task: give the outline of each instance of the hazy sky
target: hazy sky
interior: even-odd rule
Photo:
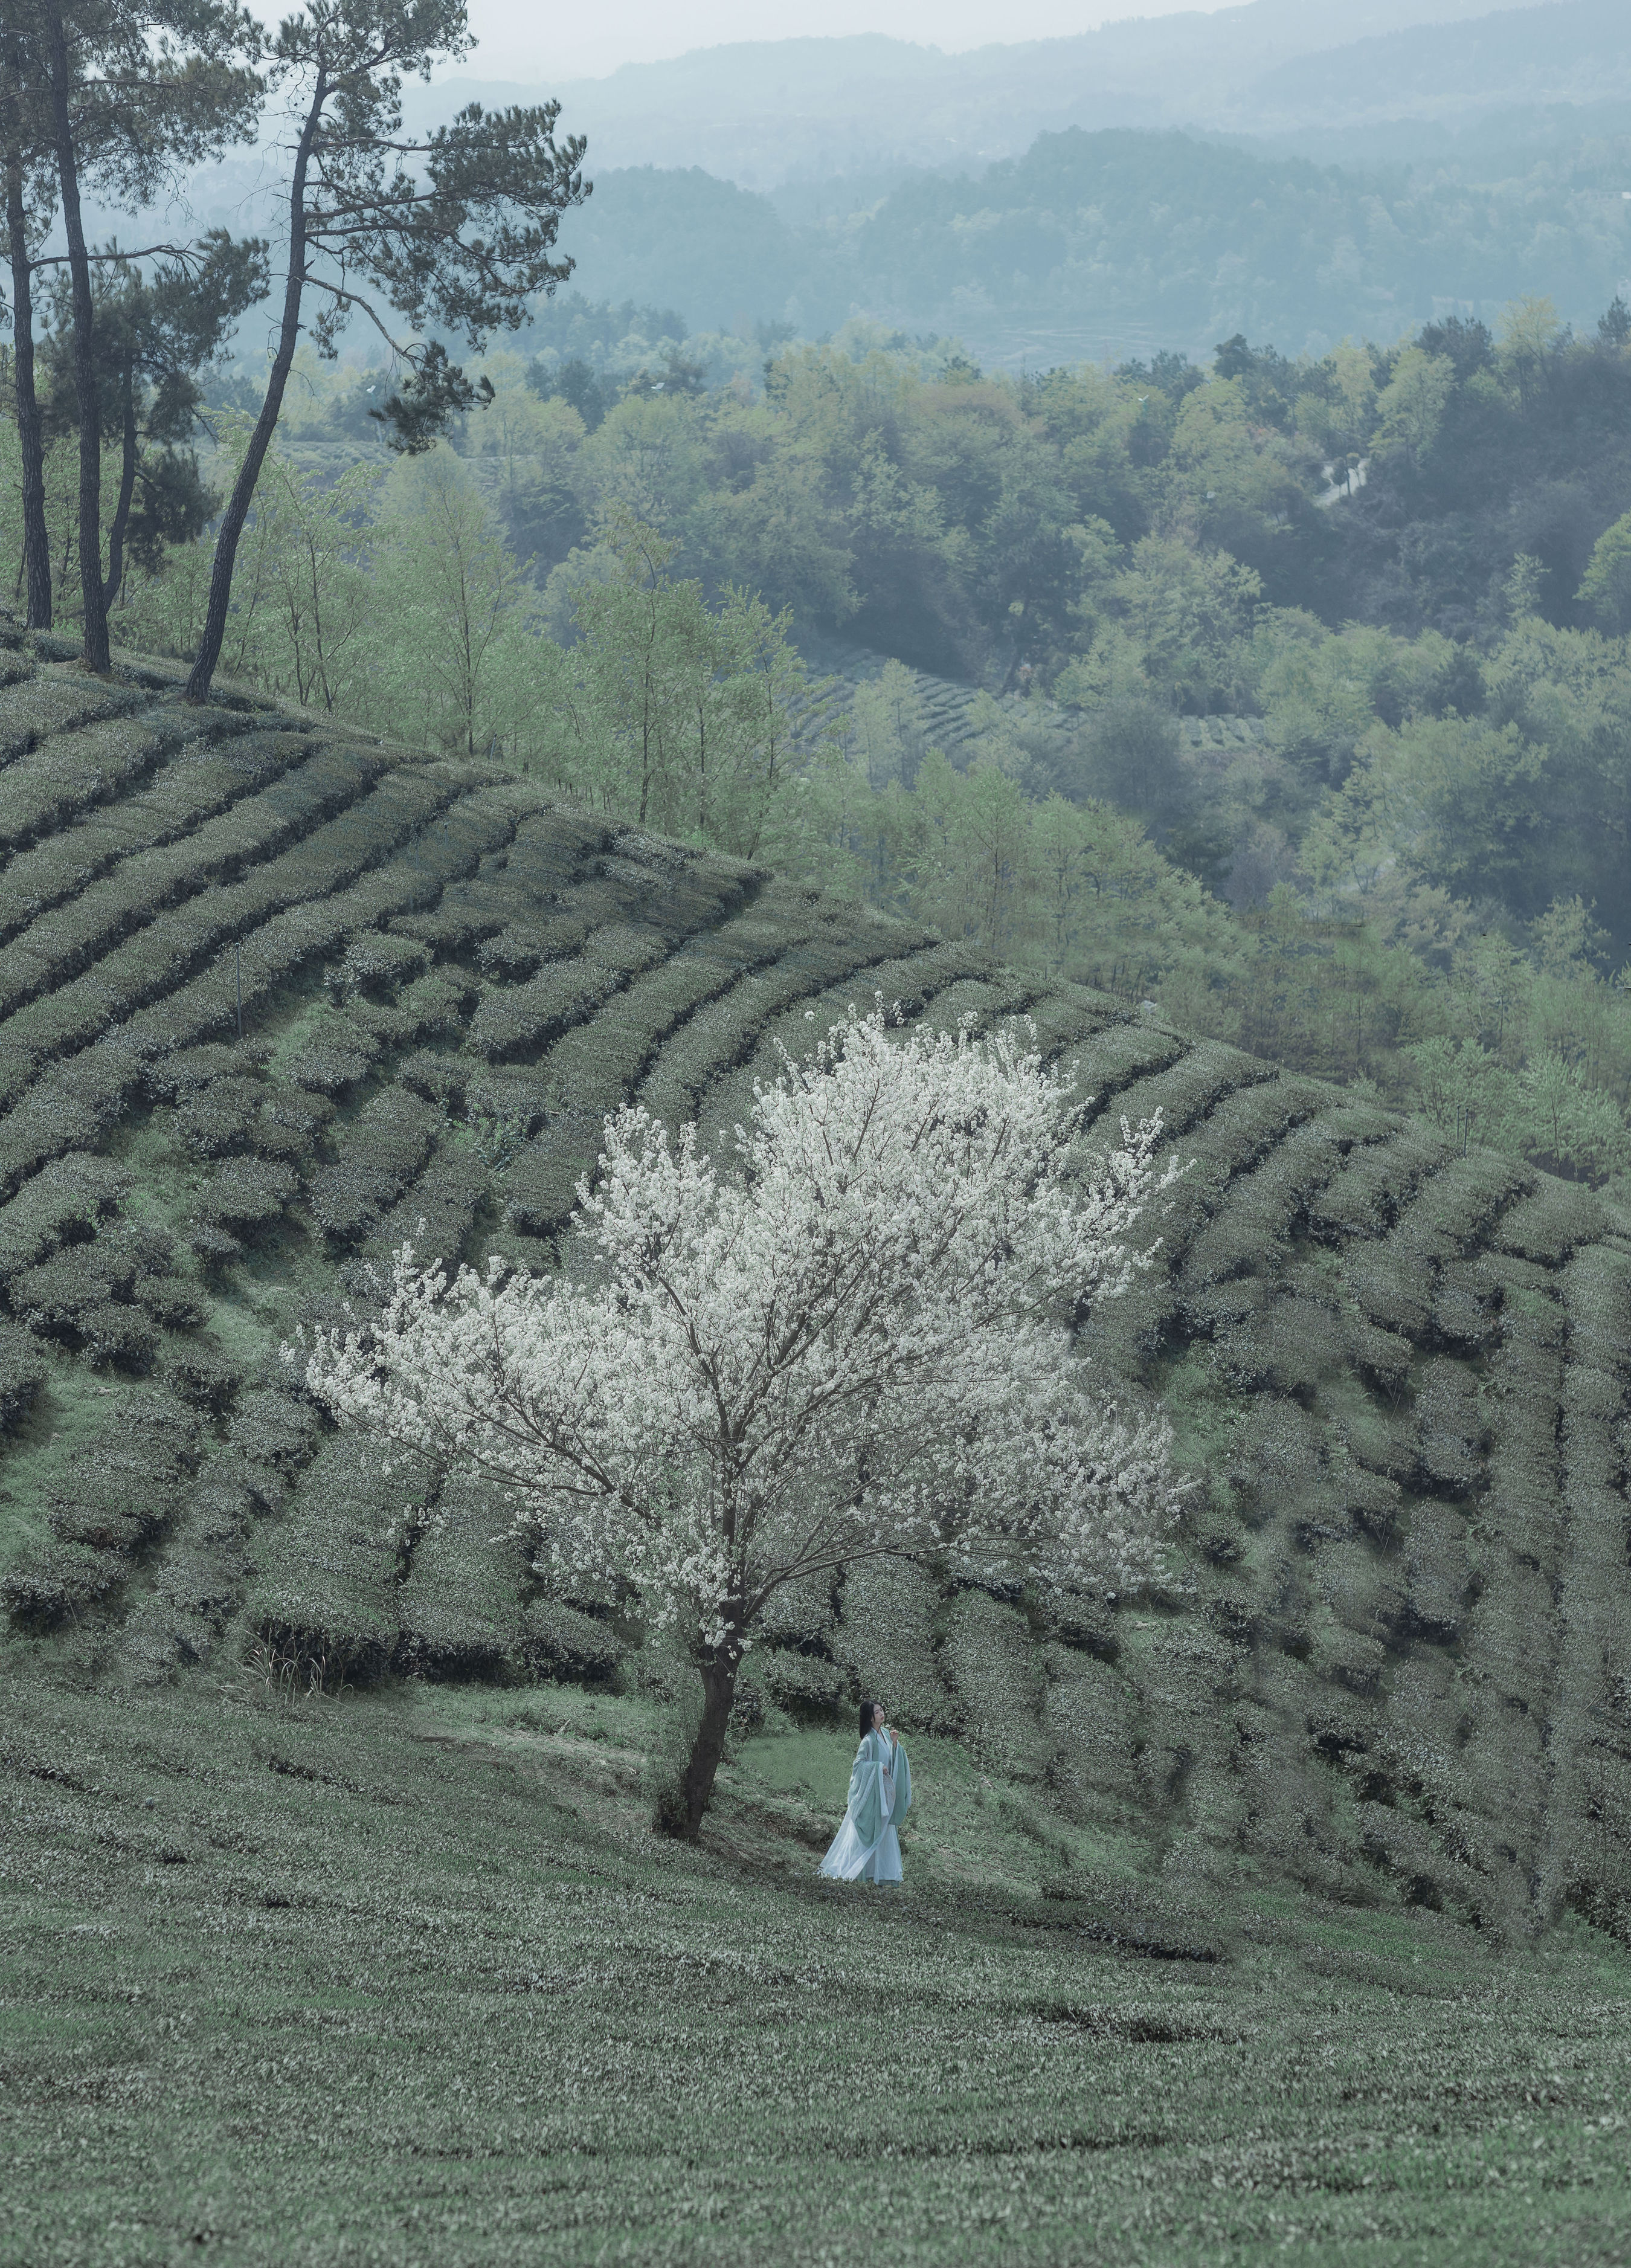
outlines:
[[[534,0],[470,0],[470,23],[481,43],[466,69],[470,74],[540,83],[609,73],[625,62],[658,60],[724,42],[876,32],[951,50],[1080,33],[1105,21],[1174,13],[1185,9],[1209,11],[1229,0],[1012,0],[994,13],[987,0],[775,0],[769,9],[755,0],[602,0],[591,8],[539,7]]]

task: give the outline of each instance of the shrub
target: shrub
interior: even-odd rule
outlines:
[[[520,1592],[526,1570],[524,1555],[507,1537],[511,1512],[500,1491],[456,1475],[443,1485],[436,1518],[415,1543],[410,1570],[398,1594],[398,1666],[415,1674],[444,1677],[491,1676],[521,1660],[525,1635]]]
[[[48,1366],[36,1340],[28,1330],[11,1322],[0,1322],[0,1430],[11,1430],[26,1416],[47,1375]]]
[[[661,959],[662,944],[654,932],[634,931],[621,924],[599,929],[585,940],[579,958],[557,961],[525,983],[487,992],[479,1004],[470,1024],[466,1045],[491,1062],[512,1060],[534,1054],[572,1027],[587,1022],[610,997],[627,983],[630,976]]]
[[[246,1604],[248,1621],[276,1659],[310,1678],[366,1680],[383,1673],[395,1653],[399,1635],[396,1600],[400,1536],[405,1518],[415,1518],[425,1500],[428,1473],[399,1460],[394,1473],[384,1473],[377,1451],[354,1434],[333,1436],[298,1480],[280,1519],[264,1531],[255,1550],[259,1566]]]
[[[1043,1659],[1047,1679],[1041,1699],[1040,1730],[1045,1745],[1047,1777],[1069,1811],[1079,1815],[1094,1797],[1108,1797],[1119,1802],[1134,1800],[1138,1792],[1136,1753],[1141,1742],[1141,1709],[1136,1693],[1117,1670],[1104,1661],[1056,1646],[1048,1647]]]
[[[276,1388],[258,1387],[241,1392],[228,1430],[228,1445],[242,1463],[244,1484],[261,1511],[276,1511],[316,1450],[322,1432],[318,1411],[304,1395]]]
[[[374,1226],[381,1211],[399,1197],[423,1165],[444,1121],[420,1097],[398,1085],[378,1093],[342,1134],[338,1162],[320,1168],[312,1179],[308,1200],[313,1221],[324,1233],[340,1243],[356,1243]]]
[[[241,1372],[222,1348],[207,1340],[194,1340],[168,1350],[163,1371],[165,1382],[183,1401],[217,1414],[228,1408],[242,1382]]]
[[[488,1194],[490,1178],[484,1159],[468,1145],[447,1138],[438,1144],[426,1168],[399,1202],[382,1216],[366,1249],[385,1256],[408,1241],[430,1261],[440,1258],[452,1266],[460,1258],[477,1212]]]
[[[197,1420],[185,1406],[161,1390],[151,1389],[123,1395],[71,1452],[62,1482],[48,1491],[47,1508],[52,1543],[15,1571],[16,1585],[8,1580],[4,1594],[14,1614],[34,1624],[52,1624],[106,1594],[127,1572],[130,1553],[165,1530],[179,1510],[202,1450]]]
[[[309,1160],[334,1114],[334,1105],[327,1096],[298,1087],[272,1085],[264,1091],[254,1146],[262,1156],[291,1163]]]
[[[257,1137],[266,1088],[261,1081],[253,1079],[230,1077],[218,1079],[194,1094],[177,1113],[177,1130],[185,1146],[195,1155],[209,1160],[251,1146]]]
[[[134,853],[187,834],[241,797],[256,793],[309,752],[310,744],[299,733],[238,733],[234,739],[211,746],[203,740],[180,744],[167,754],[139,797],[122,799],[113,817],[94,807],[11,858],[6,868],[8,900],[0,912],[0,937],[11,937],[70,900],[84,902],[96,880]]]
[[[767,1698],[795,1716],[829,1719],[840,1713],[854,1692],[854,1678],[830,1659],[770,1646],[748,1658],[745,1682],[760,1683]]]
[[[129,1565],[122,1553],[49,1541],[7,1572],[0,1580],[0,1596],[13,1621],[25,1629],[39,1632],[56,1628],[84,1609],[106,1598],[125,1580]]]
[[[66,681],[35,679],[6,688],[0,713],[0,851],[12,850],[62,825],[70,815],[131,786],[157,762],[165,747],[182,734],[181,719],[137,718],[144,696],[129,686],[77,687]]]
[[[830,1571],[804,1577],[782,1586],[768,1601],[760,1619],[760,1628],[763,1644],[814,1655],[828,1653],[837,1628],[834,1576]]]
[[[941,1671],[936,1651],[936,1625],[941,1602],[940,1587],[926,1571],[907,1560],[882,1557],[855,1562],[845,1570],[840,1594],[841,1623],[830,1643],[833,1654],[857,1692],[884,1701],[891,1718],[904,1729],[934,1733],[955,1730],[963,1719],[961,1708]]]
[[[542,1595],[529,1602],[524,1609],[522,1646],[526,1662],[538,1676],[582,1683],[605,1683],[614,1677],[627,1652],[626,1645],[609,1624],[561,1600]]]
[[[1461,1363],[1443,1358],[1431,1359],[1423,1366],[1414,1403],[1421,1466],[1431,1480],[1460,1494],[1472,1490],[1480,1478],[1486,1431],[1475,1379]]]
[[[307,1042],[289,1058],[284,1067],[289,1079],[297,1086],[329,1098],[344,1096],[368,1076],[381,1050],[379,1042],[354,1024],[335,1022],[324,1026],[320,1036]]]
[[[1547,1265],[1558,1265],[1582,1244],[1601,1235],[1605,1224],[1601,1204],[1593,1193],[1578,1185],[1547,1180],[1532,1195],[1514,1205],[1502,1220],[1496,1241],[1501,1249]]]
[[[1385,1232],[1424,1176],[1442,1164],[1445,1152],[1442,1141],[1420,1127],[1407,1127],[1386,1140],[1362,1146],[1315,1197],[1310,1207],[1310,1225],[1315,1233],[1329,1237],[1376,1236]]]
[[[1472,1575],[1466,1522],[1451,1507],[1425,1498],[1414,1506],[1404,1552],[1408,1609],[1412,1625],[1423,1636],[1444,1643],[1454,1639],[1461,1627]]]
[[[1123,1092],[1140,1079],[1166,1071],[1188,1051],[1188,1042],[1179,1035],[1150,1022],[1125,1020],[1110,1027],[1091,1039],[1070,1058],[1079,1094],[1091,1101],[1094,1116],[1103,1116]]]
[[[1223,1100],[1241,1088],[1274,1079],[1274,1067],[1223,1043],[1206,1040],[1169,1066],[1120,1090],[1116,1099],[1115,1111],[1135,1123],[1161,1109],[1166,1132],[1176,1138],[1206,1117]]]
[[[353,939],[331,980],[342,995],[357,991],[379,999],[393,997],[404,984],[426,972],[430,956],[426,946],[418,940],[372,929]]]
[[[86,1154],[70,1154],[48,1166],[0,1211],[0,1283],[43,1259],[59,1245],[92,1236],[98,1223],[110,1215],[131,1186],[131,1174],[114,1162]]]
[[[295,1174],[287,1165],[257,1157],[229,1160],[193,1200],[194,1228],[253,1232],[281,1218],[299,1188]]]
[[[938,1661],[958,1699],[966,1734],[985,1763],[1006,1775],[1025,1780],[1042,1777],[1048,1753],[1041,1736],[1040,1715],[1044,1689],[1041,1659],[1029,1624],[1017,1608],[1002,1604],[981,1591],[958,1591],[943,1612]]]

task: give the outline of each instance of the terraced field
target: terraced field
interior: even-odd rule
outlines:
[[[416,1546],[389,1540],[408,1482],[373,1475],[307,1403],[276,1350],[292,1325],[370,1296],[371,1270],[399,1242],[547,1266],[608,1107],[633,1094],[664,1116],[729,1124],[782,1043],[797,1050],[850,999],[876,991],[934,1020],[1030,1014],[1049,1054],[1073,1061],[1100,1123],[1162,1107],[1190,1173],[1149,1277],[1085,1334],[1084,1352],[1113,1377],[1165,1396],[1201,1484],[1157,1595],[1053,1609],[878,1566],[785,1605],[742,1702],[743,1731],[837,1715],[861,1687],[885,1692],[903,1725],[960,1740],[1050,1807],[1060,1830],[1047,1863],[1067,1875],[1094,1851],[1136,1849],[1182,1886],[1245,1862],[1350,1900],[1422,1904],[1493,1926],[1577,1908],[1631,1933],[1631,1640],[1625,1483],[1631,1436],[1631,1223],[1583,1190],[1444,1144],[1421,1126],[1074,987],[1019,983],[964,948],[548,800],[503,772],[419,761],[243,700],[189,711],[165,670],[130,665],[108,685],[84,679],[62,645],[0,635],[0,1587],[16,1630],[90,1676],[158,1681],[246,1655],[303,1687],[386,1675],[621,1683],[668,1675],[607,1596],[548,1594],[493,1538],[494,1506],[465,1491]]]

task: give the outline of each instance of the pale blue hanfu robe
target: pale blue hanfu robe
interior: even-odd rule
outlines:
[[[909,1764],[903,1746],[875,1730],[862,1741],[853,1766],[845,1820],[820,1866],[820,1874],[837,1879],[898,1883],[903,1879],[898,1828],[904,1820],[912,1800]]]

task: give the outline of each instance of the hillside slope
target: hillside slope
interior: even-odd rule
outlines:
[[[0,1585],[15,1625],[86,1675],[155,1679],[253,1652],[270,1676],[327,1686],[383,1674],[672,1683],[607,1597],[544,1595],[477,1492],[449,1492],[445,1521],[400,1550],[388,1531],[412,1484],[382,1479],[321,1424],[276,1351],[293,1323],[369,1296],[369,1270],[399,1242],[547,1264],[607,1108],[632,1094],[666,1119],[730,1124],[775,1057],[873,990],[938,1021],[1030,1013],[1047,1053],[1073,1061],[1102,1123],[1162,1108],[1190,1173],[1147,1278],[1084,1334],[1084,1355],[1132,1391],[1163,1393],[1201,1482],[1158,1594],[1055,1610],[880,1567],[784,1605],[743,1704],[744,1731],[842,1712],[867,1688],[923,1734],[958,1736],[982,1765],[1035,1791],[1060,1823],[1049,1866],[1135,1852],[1192,1888],[1245,1862],[1349,1899],[1425,1903],[1487,1924],[1517,1925],[1570,1903],[1631,1932],[1631,1642],[1625,1484],[1631,1424],[1631,1224],[1590,1196],[1215,1043],[1195,1044],[1135,1004],[994,971],[972,950],[575,811],[498,772],[418,760],[243,701],[188,711],[164,668],[129,664],[106,685],[80,676],[60,644],[6,632],[0,703]]]

